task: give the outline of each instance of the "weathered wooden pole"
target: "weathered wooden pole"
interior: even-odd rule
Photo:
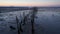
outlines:
[[[17,24],[18,34],[20,34],[19,25],[18,26],[19,21],[16,15],[16,22]]]
[[[32,29],[32,34],[36,33],[34,31],[34,19],[35,15],[37,12],[37,8],[35,7],[31,8],[33,9],[31,17],[31,21]]]

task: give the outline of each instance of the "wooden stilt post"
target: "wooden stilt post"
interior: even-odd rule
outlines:
[[[34,18],[37,11],[37,8],[35,7],[33,7],[32,15],[31,16],[31,20],[32,30],[32,34],[34,34]]]
[[[20,34],[19,27],[18,22],[19,24],[19,21],[16,15],[16,20],[18,32],[18,34]]]

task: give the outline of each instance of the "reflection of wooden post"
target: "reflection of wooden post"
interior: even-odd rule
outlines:
[[[35,7],[31,8],[33,9],[31,17],[31,21],[32,29],[32,34],[34,34],[34,18],[37,11],[37,8]]]

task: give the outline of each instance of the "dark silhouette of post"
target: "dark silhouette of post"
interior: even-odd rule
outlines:
[[[37,7],[33,7],[32,9],[33,9],[31,17],[31,21],[32,29],[32,34],[34,34],[34,19],[35,15],[37,12]]]
[[[17,26],[18,30],[18,34],[22,34],[20,33],[23,32],[22,25],[25,25],[26,20],[27,22],[27,17],[31,14],[33,14],[31,16],[31,20],[32,30],[32,34],[34,34],[34,18],[37,12],[37,7],[33,7],[32,9],[32,13],[27,14],[26,16],[23,16],[25,17],[21,20],[20,24],[18,19],[16,15],[16,18]],[[19,25],[18,26],[18,24],[19,24]]]
[[[20,24],[18,19],[16,15],[16,20],[17,24],[18,34],[22,34],[20,33],[23,32],[22,27],[22,21]]]
[[[18,25],[19,21],[16,15],[16,20],[18,32],[18,34],[20,34],[20,31],[18,30],[20,30]]]

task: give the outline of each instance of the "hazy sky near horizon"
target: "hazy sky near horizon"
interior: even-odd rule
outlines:
[[[0,0],[0,6],[60,6],[60,0]]]

